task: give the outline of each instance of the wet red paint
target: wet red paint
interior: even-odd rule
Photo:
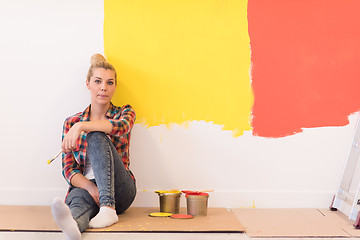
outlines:
[[[248,15],[252,68],[252,85],[254,93],[253,118],[252,123],[254,135],[266,137],[281,137],[301,132],[303,128],[310,128],[328,126],[343,126],[348,124],[348,116],[360,109],[360,1],[356,0],[272,0],[248,0]]]
[[[180,219],[190,219],[194,217],[192,215],[180,214],[174,214],[170,216],[171,218]]]

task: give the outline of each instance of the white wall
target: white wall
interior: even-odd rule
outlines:
[[[87,106],[89,99],[85,83],[90,56],[95,52],[103,52],[103,2],[98,0],[64,1],[43,1],[9,0],[0,2],[0,48],[1,84],[0,103],[1,119],[0,132],[1,136],[0,145],[1,156],[0,193],[0,204],[47,204],[55,189],[65,189],[66,185],[61,178],[60,160],[48,167],[46,161],[60,150],[62,124],[66,116],[81,111]]]
[[[62,123],[66,117],[82,110],[88,105],[89,98],[85,85],[85,80],[90,57],[94,52],[103,52],[103,2],[97,0],[59,1],[44,1],[9,0],[0,2],[0,50],[1,81],[0,102],[1,121],[0,130],[1,171],[0,178],[0,204],[47,205],[54,196],[64,197],[67,186],[61,175],[60,158],[50,165],[45,162],[60,149]],[[158,206],[158,199],[153,190],[174,188],[187,189],[216,189],[210,196],[209,204],[213,207],[251,207],[255,203],[255,207],[328,207],[338,187],[358,116],[352,115],[348,126],[305,129],[303,133],[279,139],[270,139],[252,136],[251,132],[234,139],[229,131],[222,131],[220,126],[200,121],[191,122],[188,127],[176,125],[147,128],[137,123],[134,127],[131,146],[131,167],[137,179],[138,193],[134,206]]]

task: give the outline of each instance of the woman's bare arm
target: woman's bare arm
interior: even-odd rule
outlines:
[[[113,127],[112,123],[108,120],[97,120],[95,121],[79,122],[73,125],[64,137],[62,144],[62,151],[65,152],[69,152],[76,148],[76,143],[82,131],[88,132],[97,131],[103,132],[108,134],[112,132]]]

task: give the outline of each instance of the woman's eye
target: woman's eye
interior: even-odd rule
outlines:
[[[95,80],[95,84],[96,83],[98,84],[102,82],[99,80]]]
[[[115,83],[111,81],[108,82],[109,85],[113,85]]]

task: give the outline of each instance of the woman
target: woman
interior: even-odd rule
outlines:
[[[91,59],[91,65],[89,69],[86,84],[91,96],[91,103],[84,111],[66,119],[64,124],[62,145],[63,157],[63,174],[70,187],[65,202],[55,198],[51,205],[52,214],[55,221],[65,235],[66,239],[81,239],[81,233],[88,228],[100,228],[110,226],[118,221],[118,215],[126,210],[132,203],[136,194],[135,178],[129,169],[129,153],[130,133],[135,121],[135,112],[129,104],[119,108],[110,103],[117,85],[116,72],[113,66],[100,54],[94,54]]]

